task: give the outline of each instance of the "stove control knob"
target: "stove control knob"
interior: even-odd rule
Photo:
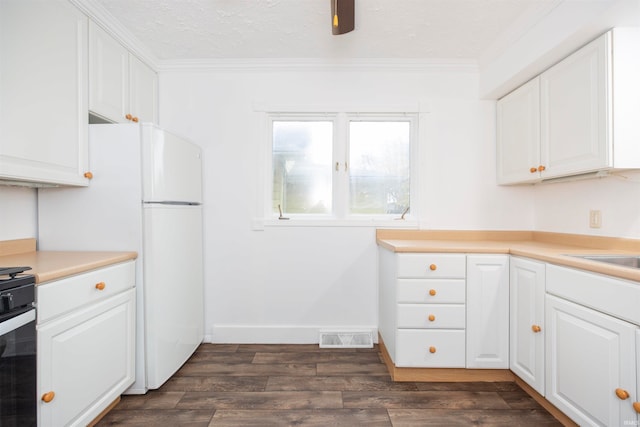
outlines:
[[[12,310],[14,307],[13,295],[10,293],[6,293],[1,296],[2,311],[4,312]]]

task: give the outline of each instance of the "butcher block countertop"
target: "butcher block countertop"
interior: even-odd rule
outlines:
[[[29,266],[33,269],[25,273],[35,275],[36,284],[41,284],[109,265],[130,260],[136,259],[137,252],[85,251],[36,251],[36,239],[19,239],[21,240],[0,241],[0,266],[4,267],[21,266]]]
[[[389,230],[381,229],[376,231],[378,246],[400,253],[458,253],[507,254],[525,257],[559,265],[576,268],[634,281],[640,282],[640,269],[620,266],[568,256],[569,255],[610,255],[615,254],[640,255],[640,240],[556,233],[521,231],[460,231],[438,230]]]

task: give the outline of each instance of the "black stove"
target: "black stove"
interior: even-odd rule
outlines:
[[[35,426],[37,421],[36,376],[36,313],[34,301],[35,297],[35,275],[25,274],[31,267],[0,267],[0,426],[12,427]]]
[[[0,267],[0,276],[2,276],[9,275],[11,280],[12,279],[16,277],[16,275],[23,273],[24,271],[31,270],[31,267]],[[2,278],[0,277],[0,281]]]
[[[31,270],[31,267],[0,267],[0,321],[16,316],[32,308],[35,297],[35,275],[24,274],[25,271]]]

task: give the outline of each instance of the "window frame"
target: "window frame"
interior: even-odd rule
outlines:
[[[397,112],[384,113],[380,112],[264,112],[262,116],[265,140],[262,146],[264,171],[260,175],[263,181],[259,188],[263,195],[258,219],[254,220],[253,229],[261,229],[265,226],[366,226],[404,228],[417,228],[419,201],[418,197],[419,129],[420,117],[419,113]],[[350,195],[348,170],[344,172],[344,164],[349,164],[349,141],[350,125],[351,121],[364,122],[392,122],[405,121],[410,123],[410,151],[409,155],[410,173],[410,211],[401,219],[401,214],[349,214]],[[324,121],[333,123],[333,139],[331,149],[332,165],[339,164],[339,172],[332,166],[332,211],[327,214],[291,214],[283,212],[284,219],[280,219],[278,214],[272,212],[273,178],[273,123],[279,121]]]

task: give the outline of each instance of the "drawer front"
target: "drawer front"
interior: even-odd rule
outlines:
[[[465,304],[465,280],[438,279],[438,280],[399,279],[397,279],[396,302],[401,303],[426,303],[430,304],[443,303],[456,303]]]
[[[100,301],[135,286],[135,261],[131,261],[98,269],[74,276],[36,286],[37,314],[37,323],[39,324],[60,315],[94,302]]]
[[[465,368],[465,332],[462,330],[435,330],[413,329],[401,329],[397,332],[396,355],[395,363],[397,367],[441,368]],[[433,353],[429,350],[433,347]]]
[[[444,254],[414,253],[406,254],[398,254],[397,273],[398,277],[403,278],[465,278],[466,270],[466,256],[463,254]]]
[[[465,308],[464,304],[448,305],[414,304],[398,304],[397,328],[404,328],[437,329],[465,329]]]
[[[640,284],[590,272],[548,264],[546,274],[546,292],[572,301],[635,324],[640,326]]]

